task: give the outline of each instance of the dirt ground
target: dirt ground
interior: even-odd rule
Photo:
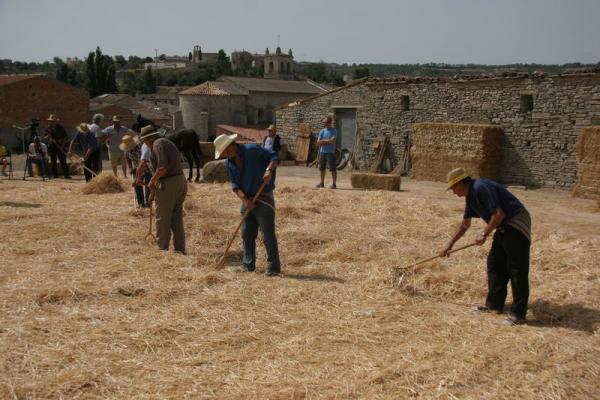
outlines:
[[[282,277],[264,278],[265,256],[260,240],[257,273],[235,272],[241,258],[240,243],[236,238],[225,269],[214,266],[239,218],[239,203],[226,184],[191,184],[186,206],[187,256],[160,251],[145,240],[149,214],[133,212],[133,193],[82,195],[82,179],[42,181],[0,180],[0,399],[108,398],[237,399],[333,399],[462,398],[589,399],[600,397],[600,213],[595,202],[572,198],[568,192],[552,190],[513,190],[529,209],[533,219],[528,325],[512,327],[502,325],[503,315],[476,314],[471,307],[482,302],[486,292],[485,257],[490,243],[454,254],[448,259],[432,261],[419,271],[398,274],[398,268],[434,254],[442,246],[460,220],[464,201],[445,191],[442,183],[404,181],[401,192],[351,190],[348,173],[342,171],[337,190],[315,189],[318,171],[300,167],[281,167],[277,173],[277,231],[283,268]],[[472,240],[483,225],[478,221],[460,243]]]

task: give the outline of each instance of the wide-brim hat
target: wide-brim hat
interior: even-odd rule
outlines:
[[[454,185],[465,179],[470,177],[463,168],[456,168],[448,172],[446,179],[447,181],[447,189],[445,190],[450,190]]]
[[[276,126],[272,124],[268,126],[267,130],[270,131],[274,131],[276,130]]]
[[[53,114],[52,114],[47,118],[47,122],[48,121],[58,122],[60,120]]]
[[[120,117],[118,115],[114,115],[112,119],[112,122],[121,122]]]
[[[124,135],[121,140],[121,144],[120,142],[119,147],[122,151],[130,151],[140,143],[140,138],[136,135]]]
[[[236,141],[238,135],[234,134],[230,135],[223,134],[219,136],[214,140],[215,152],[215,159],[219,159],[223,151],[225,151],[230,144]]]
[[[77,126],[77,130],[81,133],[89,134],[89,128],[87,124],[85,123],[81,123]]]
[[[152,136],[158,135],[159,133],[155,128],[154,126],[150,125],[147,126],[142,128],[139,137],[142,140]]]
[[[94,114],[94,117],[93,115],[92,121],[95,121],[99,119],[103,120],[104,119],[104,115],[100,113],[96,113],[98,114]]]

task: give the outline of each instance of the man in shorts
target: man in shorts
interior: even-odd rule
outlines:
[[[331,189],[335,189],[337,176],[336,168],[335,145],[337,137],[337,132],[332,126],[332,117],[328,116],[324,121],[325,126],[319,133],[317,143],[319,147],[319,158],[320,182],[317,186],[317,188],[323,188],[327,165],[331,172],[332,178],[332,183],[330,186]]]
[[[112,121],[113,125],[102,130],[102,134],[108,136],[107,140],[108,144],[110,162],[115,178],[117,175],[117,169],[120,164],[121,166],[124,178],[127,178],[127,166],[123,151],[119,147],[119,146],[124,135],[128,134],[131,131],[125,127],[121,126],[119,115],[114,115]]]

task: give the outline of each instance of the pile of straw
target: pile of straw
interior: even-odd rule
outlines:
[[[456,167],[463,167],[472,177],[486,177],[492,179],[497,179],[501,162],[501,154],[502,132],[500,128],[494,125],[474,124],[425,123],[412,124],[413,133],[412,137],[413,145],[410,151],[412,162],[411,174],[414,179],[434,181],[444,181],[447,172]]]
[[[28,181],[0,180],[0,226],[6,234],[0,244],[2,271],[0,278],[0,399],[106,398],[332,399],[473,398],[597,398],[600,369],[599,294],[600,215],[590,211],[590,201],[551,191],[523,191],[518,194],[532,214],[534,230],[531,257],[529,326],[503,327],[503,316],[474,314],[470,307],[483,301],[486,290],[485,259],[489,243],[433,261],[416,273],[406,273],[400,286],[396,269],[436,253],[461,220],[464,200],[443,191],[443,184],[408,181],[402,184],[406,192],[313,189],[318,171],[292,167],[278,170],[276,219],[283,277],[264,278],[266,256],[260,238],[257,243],[257,273],[237,273],[232,267],[241,263],[241,242],[236,237],[226,269],[213,268],[240,216],[240,202],[227,184],[195,185],[186,200],[185,226],[188,256],[165,252],[144,241],[149,220],[130,215],[132,191],[110,196],[82,196],[75,182],[51,181],[41,186]],[[460,244],[472,241],[484,225],[475,221]],[[350,187],[349,176],[340,172],[338,187]]]
[[[400,190],[401,179],[400,175],[390,174],[366,173],[354,172],[351,176],[351,183],[353,188],[368,189],[374,189],[396,191]]]
[[[226,160],[217,160],[208,162],[203,166],[202,171],[202,182],[221,183],[227,182],[230,180],[228,172],[226,166]]]
[[[573,190],[573,195],[578,197],[594,199],[600,199],[600,126],[587,127],[583,129],[577,140],[576,147],[576,154],[578,166],[577,175],[577,182]]]
[[[90,180],[86,185],[82,187],[82,193],[87,195],[90,194],[104,194],[119,193],[124,192],[125,189],[119,179],[110,172],[104,172]]]

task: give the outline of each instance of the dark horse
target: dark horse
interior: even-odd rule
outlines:
[[[199,143],[199,138],[195,131],[191,129],[183,129],[175,132],[168,133],[164,136],[174,143],[183,155],[189,166],[189,172],[188,181],[192,182],[194,161],[196,165],[196,177],[195,181],[198,182],[200,178],[201,158],[201,151]],[[160,128],[153,122],[145,118],[138,114],[136,121],[132,127],[133,131],[140,133],[142,128],[151,125],[156,129]]]

